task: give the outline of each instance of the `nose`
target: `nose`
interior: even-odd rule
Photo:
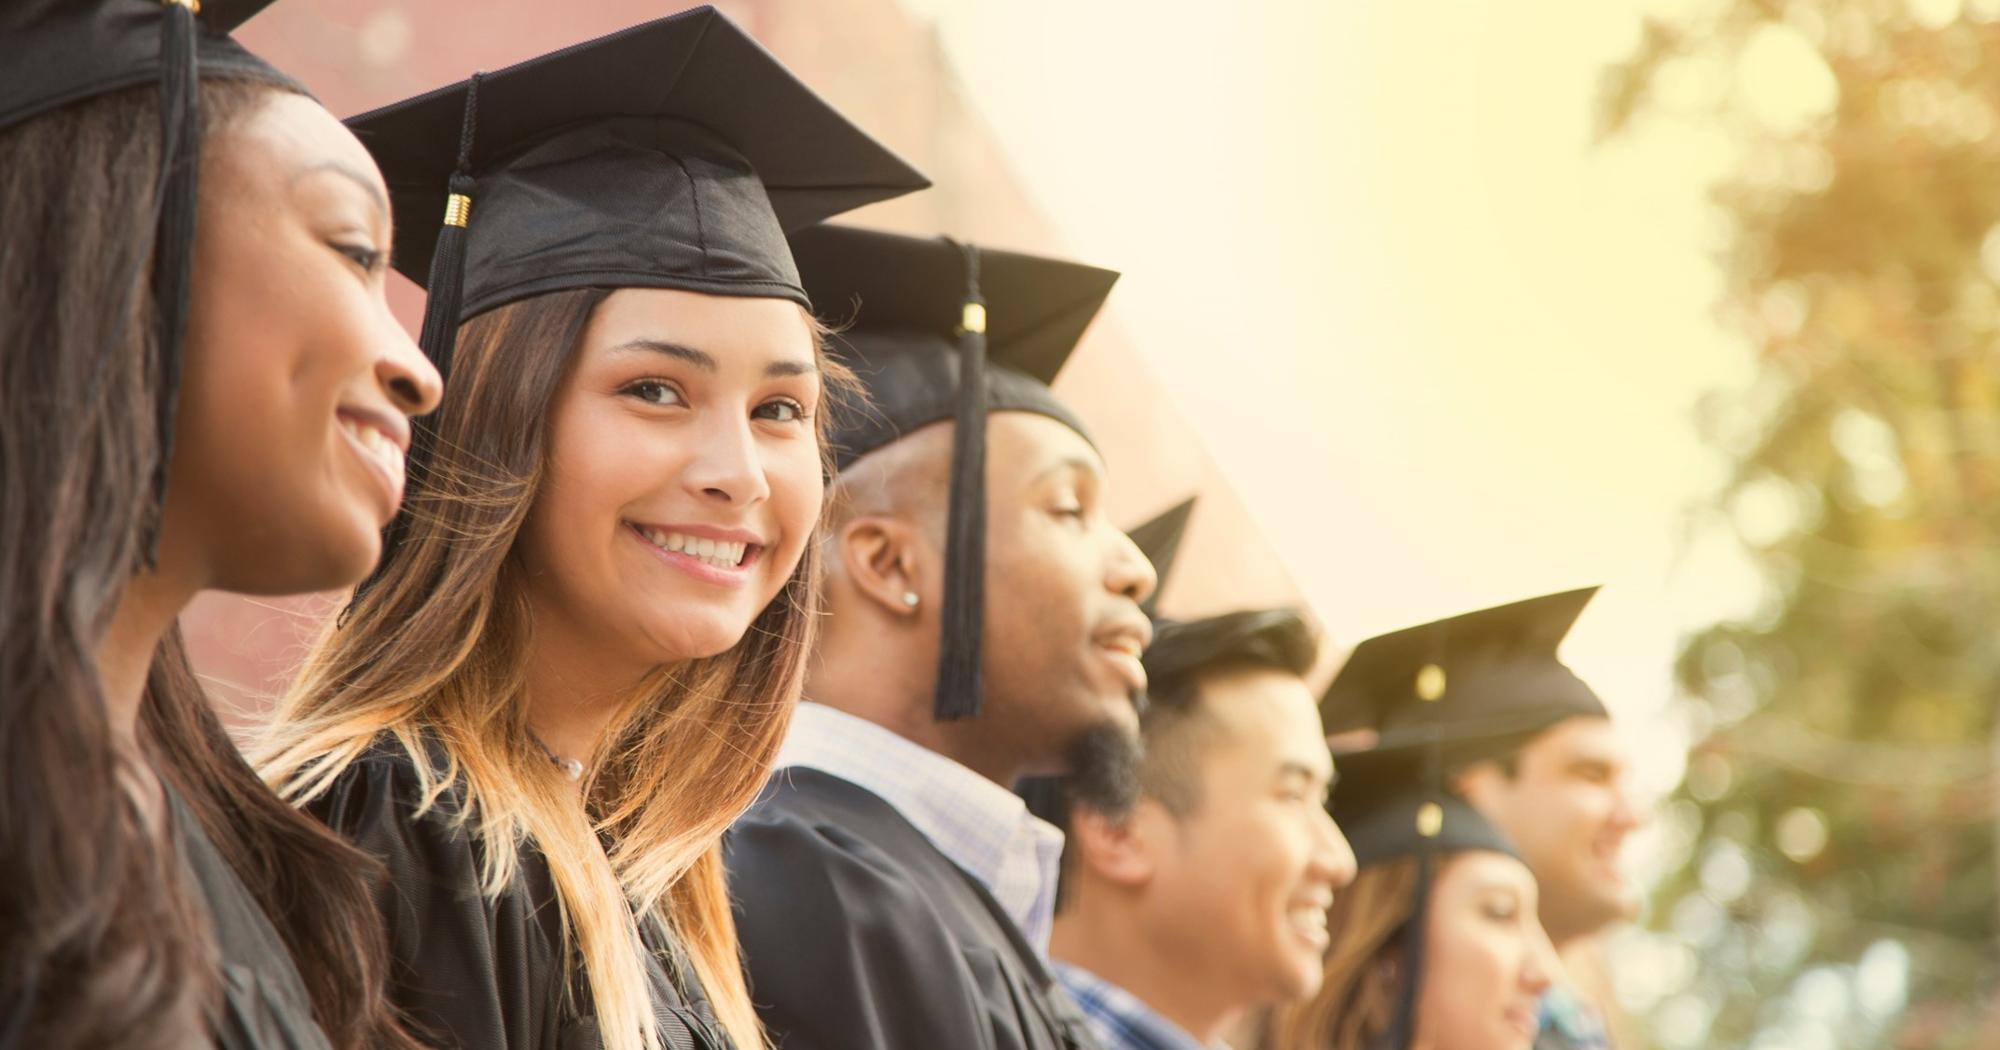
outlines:
[[[435,366],[401,326],[390,316],[385,326],[388,335],[384,342],[385,352],[376,360],[375,373],[378,383],[399,410],[409,416],[422,416],[435,410],[441,402],[443,379]]]
[[[1519,973],[1519,987],[1527,994],[1538,997],[1549,988],[1557,976],[1563,973],[1565,967],[1560,957],[1539,921],[1532,918],[1526,923],[1527,943]]]
[[[686,490],[702,499],[735,505],[753,505],[769,497],[770,490],[755,437],[747,419],[729,417],[721,413],[709,413],[715,424],[700,428],[691,434],[696,446],[690,453],[681,479]]]
[[[1355,880],[1358,869],[1357,860],[1350,843],[1336,822],[1322,809],[1319,814],[1320,834],[1314,856],[1314,875],[1332,884],[1336,890],[1344,889]]]
[[[1646,824],[1650,815],[1646,808],[1641,805],[1631,784],[1622,782],[1614,786],[1613,806],[1608,818],[1610,826],[1621,835],[1638,829]]]
[[[1153,594],[1158,584],[1155,568],[1133,541],[1122,532],[1107,525],[1105,529],[1110,538],[1105,585],[1108,590],[1137,602],[1143,602]]]

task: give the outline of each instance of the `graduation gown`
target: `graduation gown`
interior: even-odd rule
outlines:
[[[446,1047],[468,1050],[597,1050],[601,1044],[585,987],[566,997],[561,920],[546,859],[530,844],[522,844],[515,880],[495,899],[480,892],[481,852],[470,827],[455,822],[466,803],[462,783],[441,795],[422,816],[413,816],[422,797],[415,766],[400,744],[386,737],[343,772],[333,787],[309,806],[311,812],[385,863],[390,877],[381,897],[392,945],[391,997],[423,1034]],[[732,1050],[730,1044],[672,937],[657,919],[647,918],[638,934],[648,950],[655,1013],[667,1046],[676,1050]],[[581,960],[570,968],[581,987]]]
[[[725,839],[725,855],[753,999],[777,1050],[1062,1050],[1094,1047],[1079,1011],[986,888],[951,861],[887,802],[860,786],[819,770],[795,766],[782,772]]]
[[[178,850],[214,922],[221,966],[222,1012],[214,1020],[217,1046],[224,1050],[331,1050],[329,1041],[312,1016],[311,999],[288,948],[254,896],[223,857],[179,795],[167,787],[166,792]]]

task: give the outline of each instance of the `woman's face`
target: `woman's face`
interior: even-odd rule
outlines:
[[[794,572],[819,518],[824,491],[815,421],[823,395],[812,334],[802,308],[786,300],[707,295],[670,289],[621,289],[595,309],[550,411],[546,476],[517,545],[540,640],[566,636],[573,652],[590,654],[593,669],[620,675],[720,653],[733,648]]]
[[[380,553],[380,531],[400,507],[411,417],[433,410],[441,394],[441,379],[388,309],[385,280],[391,230],[383,180],[368,153],[324,108],[302,96],[273,91],[204,141],[187,346],[162,540],[163,558],[190,557],[202,564],[200,585],[250,593],[277,594],[333,589],[356,583],[373,567]]]
[[[1451,858],[1442,868],[1432,891],[1427,927],[1423,984],[1418,1017],[1418,1044],[1436,1050],[1528,1050],[1537,1033],[1537,1005],[1557,965],[1554,952],[1537,919],[1537,886],[1527,867],[1512,857],[1488,851],[1469,851]]]

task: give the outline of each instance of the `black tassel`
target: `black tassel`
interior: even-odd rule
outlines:
[[[477,123],[479,89],[484,73],[471,76],[462,113],[461,135],[455,169],[450,177],[444,215],[426,283],[427,297],[418,343],[443,378],[449,379],[459,326],[463,290],[465,243],[475,182],[470,173]],[[375,570],[357,587],[338,621],[344,626],[360,599],[374,586],[408,534],[409,504],[425,486],[437,441],[433,415],[413,419],[411,446],[406,458],[406,506],[383,530],[382,551]]]
[[[933,714],[938,722],[977,717],[983,704],[982,678],[986,503],[985,480],[985,438],[987,416],[985,306],[980,293],[978,249],[961,245],[966,271],[966,293],[958,335],[959,383],[953,443],[939,663]]]
[[[164,4],[160,59],[161,158],[156,205],[157,222],[152,281],[157,319],[156,456],[142,554],[147,569],[157,566],[183,363],[192,269],[201,139],[195,17],[192,8],[169,0]]]
[[[1412,915],[1403,931],[1403,980],[1399,989],[1396,1013],[1384,1045],[1392,1050],[1411,1050],[1414,1038],[1415,1016],[1423,981],[1429,900],[1434,881],[1437,859],[1436,840],[1442,829],[1442,809],[1437,797],[1443,792],[1442,747],[1434,742],[1424,750],[1422,780],[1425,799],[1417,813],[1418,832],[1421,839],[1416,855],[1416,872]]]

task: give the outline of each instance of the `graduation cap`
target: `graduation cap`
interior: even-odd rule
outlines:
[[[941,647],[934,713],[939,721],[973,717],[980,711],[985,555],[985,419],[991,411],[1025,411],[1050,417],[1088,437],[1079,419],[1055,398],[1049,386],[1099,309],[1118,275],[1108,270],[1048,258],[852,228],[822,225],[794,234],[791,246],[806,288],[822,317],[843,329],[833,339],[834,349],[856,373],[873,404],[844,414],[832,435],[836,470],[924,426],[954,420]]]
[[[459,324],[481,312],[534,295],[587,286],[670,288],[709,294],[780,298],[810,306],[786,242],[786,233],[851,208],[925,188],[928,180],[818,97],[745,32],[711,7],[701,7],[559,50],[351,118],[347,123],[384,170],[396,224],[395,266],[429,290],[419,343],[441,373],[449,374]],[[434,437],[420,424],[411,454],[412,479],[420,482]],[[385,563],[404,526],[400,517],[385,538]]]
[[[1434,744],[1442,748],[1448,762],[1455,764],[1507,752],[1542,730],[1570,717],[1609,717],[1601,698],[1557,658],[1558,647],[1598,588],[1592,587],[1539,597],[1445,619],[1368,639],[1357,646],[1321,700],[1322,717],[1330,735],[1360,728],[1376,729],[1380,736],[1368,750],[1348,757],[1347,762],[1398,761]]]
[[[1140,606],[1149,618],[1157,619],[1157,605],[1183,541],[1197,497],[1192,496],[1126,533],[1154,567],[1157,581],[1156,588]]]
[[[162,132],[152,268],[159,379],[156,410],[158,453],[152,484],[153,516],[158,514],[165,495],[186,329],[200,160],[199,80],[202,76],[229,75],[297,88],[295,84],[234,42],[227,34],[269,4],[267,0],[124,0],[9,0],[0,7],[0,132],[65,106],[117,91],[158,84]],[[145,555],[149,563],[157,554],[157,520],[148,521]]]

